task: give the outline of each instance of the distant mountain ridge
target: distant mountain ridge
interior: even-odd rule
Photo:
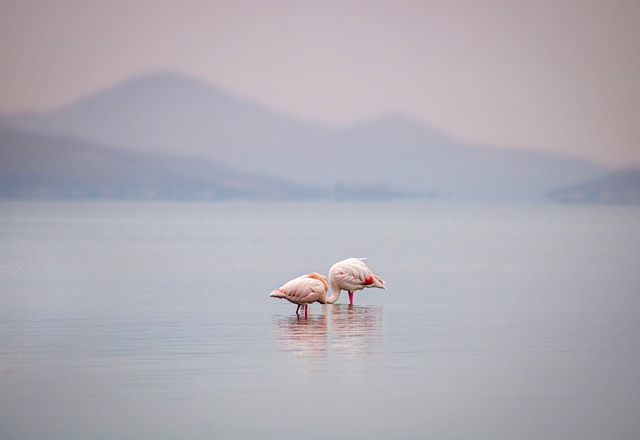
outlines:
[[[0,116],[0,123],[32,132],[70,136],[105,145],[116,145],[136,151],[198,157],[252,173],[271,176],[318,188],[331,188],[339,183],[351,185],[384,185],[404,191],[435,192],[445,198],[489,200],[521,200],[542,199],[550,189],[596,177],[605,171],[605,167],[575,158],[536,150],[507,149],[467,144],[405,117],[392,116],[343,127],[324,126],[288,117],[250,101],[238,98],[193,78],[169,73],[162,73],[135,78],[53,112]]]
[[[249,199],[272,200],[316,198],[322,196],[319,190],[268,177],[254,175],[212,162],[175,156],[137,152],[97,145],[86,141],[67,137],[29,133],[0,126],[0,197],[47,199],[152,199],[206,200]]]

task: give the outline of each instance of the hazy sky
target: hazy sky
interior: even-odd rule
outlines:
[[[463,1],[300,1],[25,0],[0,0],[0,111],[52,109],[135,75],[162,70],[171,70],[196,76],[212,84],[290,115],[325,123],[349,123],[389,113],[403,113],[461,138],[478,142],[549,149],[578,155],[612,165],[640,165],[640,1],[585,0]]]

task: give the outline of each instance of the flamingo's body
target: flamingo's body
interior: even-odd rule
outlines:
[[[350,258],[336,263],[329,269],[329,281],[332,292],[332,297],[336,294],[336,301],[342,290],[346,290],[349,294],[350,305],[353,305],[353,295],[354,291],[373,287],[385,289],[385,281],[373,273],[363,261],[365,258]]]
[[[291,302],[298,305],[295,314],[299,316],[299,309],[303,306],[305,319],[308,314],[308,304],[318,302],[323,304],[328,303],[333,303],[338,298],[328,297],[328,285],[326,277],[314,272],[308,275],[303,275],[289,281],[282,286],[272,291],[269,296],[272,297],[286,299]]]

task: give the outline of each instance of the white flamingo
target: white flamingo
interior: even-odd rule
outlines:
[[[364,258],[349,258],[334,264],[329,271],[329,281],[332,293],[331,298],[335,297],[334,302],[338,299],[341,290],[346,290],[349,295],[350,305],[353,305],[353,295],[354,291],[373,287],[386,289],[384,280],[372,273],[368,266],[363,262]]]
[[[315,272],[307,275],[303,275],[289,281],[282,286],[272,291],[269,296],[272,297],[285,299],[297,305],[296,313],[299,317],[299,311],[302,306],[304,310],[304,317],[307,318],[308,314],[308,304],[315,302],[326,304],[334,303],[339,298],[339,292],[328,297],[328,284],[325,277]]]

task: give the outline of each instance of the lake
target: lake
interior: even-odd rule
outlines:
[[[311,439],[580,439],[640,439],[640,207],[589,206],[463,206],[422,203],[237,203],[37,202],[4,201],[0,203],[0,438],[10,440],[307,438]],[[387,290],[356,291],[353,308],[344,292],[336,305],[310,305],[308,320],[296,318],[294,304],[268,297],[269,292],[297,275],[317,271],[326,275],[331,264],[347,257],[367,257],[368,266],[387,282]]]

